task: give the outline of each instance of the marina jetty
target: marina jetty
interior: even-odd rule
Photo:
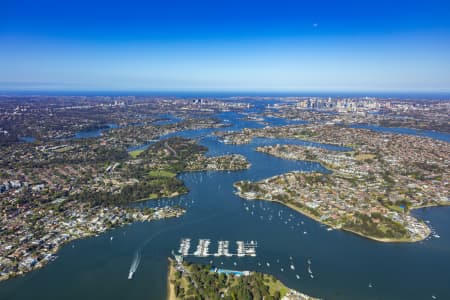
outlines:
[[[247,256],[254,257],[256,256],[257,241],[236,241],[236,253],[230,253],[229,248],[230,242],[221,240],[217,242],[217,252],[213,253],[213,254],[209,252],[209,247],[211,243],[211,239],[199,239],[195,252],[189,252],[191,247],[191,239],[187,238],[183,238],[180,242],[178,253],[183,256],[187,256],[206,257],[210,256],[221,257],[221,256],[230,257],[234,256],[239,257],[243,257]]]

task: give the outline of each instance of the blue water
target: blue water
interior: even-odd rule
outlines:
[[[410,128],[396,127],[384,127],[375,125],[361,124],[349,126],[355,128],[369,129],[374,131],[383,132],[403,134],[415,135],[428,137],[448,142],[450,143],[450,134],[442,132],[427,130],[414,129]]]
[[[23,136],[25,137],[20,137],[20,141],[21,140],[24,142],[28,143],[32,143],[36,141],[36,138],[31,136]]]
[[[0,283],[0,299],[166,299],[167,258],[173,250],[178,250],[180,238],[192,238],[194,247],[198,238],[211,238],[210,252],[214,252],[218,240],[230,240],[230,252],[236,252],[232,240],[258,240],[257,257],[236,258],[188,258],[195,262],[207,263],[212,259],[213,264],[225,269],[259,271],[272,274],[289,286],[308,294],[329,299],[431,299],[431,295],[435,295],[440,299],[450,299],[450,208],[427,208],[414,211],[415,215],[428,221],[442,237],[411,244],[391,244],[375,242],[343,231],[328,231],[318,223],[279,204],[262,201],[248,201],[234,195],[233,183],[239,180],[258,180],[295,170],[328,172],[323,166],[314,162],[284,160],[255,151],[256,146],[279,143],[306,144],[302,141],[279,139],[256,139],[248,145],[223,145],[211,133],[218,129],[203,129],[171,134],[200,139],[201,143],[209,148],[208,155],[239,153],[245,155],[252,164],[251,169],[234,172],[194,172],[179,175],[191,192],[175,198],[140,203],[136,206],[179,205],[188,209],[183,217],[148,223],[137,223],[118,229],[113,230],[99,236],[72,242],[61,249],[58,259],[42,269],[23,277]],[[220,130],[237,130],[243,127],[257,127],[263,125],[250,121],[236,121],[243,116],[233,113],[226,113],[221,115],[232,122],[233,126]],[[141,249],[141,261],[132,280],[126,279],[136,249]],[[311,268],[315,279],[309,278],[307,271],[307,259],[312,261]],[[314,143],[317,146],[339,150],[344,148]],[[291,259],[295,267],[295,271],[290,269]]]
[[[92,138],[101,136],[102,132],[109,129],[118,128],[118,124],[114,124],[110,123],[112,124],[106,124],[105,128],[92,130],[76,132],[72,139],[75,139]]]
[[[174,124],[178,122],[182,121],[182,119],[171,115],[169,114],[160,114],[159,117],[165,119],[163,120],[157,121],[152,123],[152,125],[165,125]]]
[[[60,140],[78,139],[89,138],[93,138],[101,136],[102,132],[103,132],[110,129],[117,128],[119,127],[117,126],[119,125],[110,123],[105,125],[105,128],[97,129],[93,130],[79,131],[75,133],[73,137],[67,138],[63,138]],[[27,143],[32,143],[36,141],[37,140],[35,137],[31,136],[24,136],[26,137],[21,137],[20,140]]]

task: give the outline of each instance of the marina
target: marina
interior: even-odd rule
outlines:
[[[199,239],[199,241],[196,250],[193,255],[199,257],[205,257],[209,256],[209,248],[210,240],[208,239]]]
[[[217,257],[223,256],[225,256],[229,257],[233,255],[229,253],[229,241],[218,241],[218,252],[213,255]]]
[[[196,249],[192,254],[189,251],[191,244],[191,239],[187,238],[182,238],[180,242],[178,253],[184,256],[206,257],[210,256],[219,257],[230,257],[235,256],[241,258],[247,256],[252,257],[256,257],[256,249],[258,245],[257,242],[252,240],[248,242],[244,241],[236,241],[236,253],[230,253],[229,249],[230,241],[219,240],[217,243],[217,252],[213,253],[213,254],[209,252],[209,247],[211,243],[211,239],[199,239]]]
[[[180,245],[179,251],[178,252],[184,256],[187,256],[189,252],[190,246],[190,239],[182,239]]]

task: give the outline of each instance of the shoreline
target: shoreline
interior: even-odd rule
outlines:
[[[208,169],[190,170],[186,170],[182,172],[176,174],[177,177],[182,174],[186,173],[197,172],[235,172],[248,170],[251,166],[251,163],[248,163],[248,165],[246,168],[236,169],[225,169],[227,168],[221,169]],[[187,194],[191,191],[186,187],[187,190],[182,192],[176,192],[170,195],[165,195],[160,197],[152,198],[145,198],[137,199],[130,202],[132,203],[136,203],[150,201],[160,200],[166,198],[168,199],[176,197]]]
[[[229,288],[235,286],[235,278],[239,281],[242,277],[260,275],[260,281],[265,287],[270,295],[278,293],[281,297],[276,299],[321,300],[288,287],[279,279],[271,274],[254,271],[237,271],[244,273],[241,275],[225,274],[225,286],[220,287],[216,292],[226,294]],[[175,295],[176,287],[182,285],[181,281],[184,281],[188,286],[182,288],[189,290],[189,286],[192,282],[191,273],[202,272],[202,270],[194,271],[189,269],[184,263],[169,257],[168,258],[167,290],[166,300],[176,300],[188,298],[191,299],[193,295],[187,295],[182,292],[179,298]],[[195,282],[190,288],[201,289],[207,288],[210,283],[209,281],[201,281],[199,286]],[[182,271],[181,276],[178,280],[175,277],[175,273],[179,268],[181,263],[181,266]],[[217,274],[213,269],[209,269],[208,275]],[[196,266],[201,268],[206,265],[197,263]],[[219,281],[218,277],[212,277],[212,280]],[[202,298],[209,299],[208,297],[200,297]],[[231,282],[229,279],[231,276]],[[191,294],[193,293],[189,292],[187,293]]]
[[[235,169],[231,168],[213,169],[207,169],[209,168],[204,169],[192,170],[189,169],[183,172],[217,172],[221,172],[236,171],[234,172],[247,170],[251,167],[251,163],[248,163],[248,166],[245,168],[241,168]]]
[[[336,230],[341,230],[349,232],[370,240],[386,243],[412,243],[422,241],[429,237],[431,233],[431,230],[429,230],[426,236],[421,239],[415,239],[407,238],[409,239],[382,238],[366,235],[360,232],[342,227],[338,228],[332,225],[327,223],[320,220],[320,218],[300,209],[296,206],[290,203],[285,203],[281,201],[277,200],[273,200],[257,198],[250,198],[244,197],[241,193],[240,188],[234,184],[232,185],[239,190],[234,194],[238,195],[242,199],[250,200],[267,201],[281,204],[297,212],[302,214],[315,221],[319,223],[330,227]],[[426,205],[418,207],[410,208],[413,209],[418,209],[420,208],[431,207],[450,206],[450,202],[449,204],[431,205]],[[430,228],[427,226],[428,230]],[[423,222],[422,220],[419,221]]]
[[[53,261],[57,258],[56,254],[60,251],[62,247],[74,241],[79,240],[95,237],[108,232],[112,230],[116,229],[139,222],[151,222],[169,218],[174,218],[179,216],[185,213],[185,210],[183,209],[180,214],[165,217],[156,219],[143,219],[139,220],[137,219],[130,222],[123,223],[106,229],[106,230],[99,232],[95,232],[91,231],[78,236],[69,237],[68,239],[63,241],[47,252],[52,258],[40,261],[30,269],[24,271],[20,271],[6,276],[0,276],[0,282],[6,281],[12,279],[19,277],[25,276],[30,273],[38,270],[44,268],[48,264]]]
[[[175,287],[171,280],[173,278],[174,272],[173,267],[172,265],[173,261],[169,256],[168,261],[169,261],[168,266],[167,286],[167,295],[166,299],[169,300],[177,300],[176,296],[175,295]]]
[[[441,202],[443,203],[435,204],[428,204],[417,206],[412,207],[409,209],[410,211],[418,209],[428,208],[437,207],[443,207],[450,206],[450,202],[446,203],[447,202]]]
[[[1,276],[0,278],[0,282],[5,281],[16,278],[25,276],[29,273],[36,271],[43,268],[48,264],[56,259],[57,259],[56,253],[58,253],[61,249],[61,248],[70,243],[77,240],[81,240],[97,236],[101,234],[103,234],[110,230],[115,229],[131,224],[132,223],[128,223],[119,226],[110,228],[104,231],[105,232],[87,234],[82,236],[70,238],[67,240],[56,246],[50,251],[47,253],[53,256],[53,259],[49,259],[44,261],[41,261],[38,263],[32,268],[24,272],[22,271],[6,276]]]
[[[174,195],[174,194],[158,197],[154,198],[145,198],[137,199],[130,202],[132,203],[138,203],[142,202],[151,201],[161,200],[165,198],[169,199],[172,198],[182,195],[188,194],[190,192],[188,189],[187,191],[182,193],[176,192],[178,194]]]

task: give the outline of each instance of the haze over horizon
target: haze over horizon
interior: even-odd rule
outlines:
[[[450,3],[446,1],[372,1],[244,1],[177,1],[165,2],[132,0],[128,1],[93,1],[82,0],[71,3],[48,0],[37,1],[7,0],[0,11],[0,91],[50,90],[126,90],[131,91],[162,90],[249,91],[391,91],[450,92]]]

